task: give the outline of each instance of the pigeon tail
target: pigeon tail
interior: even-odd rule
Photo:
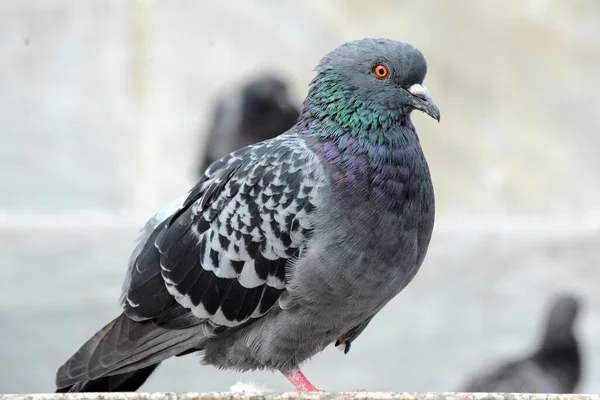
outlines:
[[[98,379],[78,382],[76,384],[62,388],[56,390],[56,393],[95,392],[95,393],[104,392],[134,392],[140,388],[159,365],[158,363],[138,370],[116,375],[106,376]]]
[[[89,340],[66,362],[58,369],[56,380],[57,392],[68,391],[98,391],[103,388],[107,391],[112,391],[118,389],[125,390],[141,386],[162,360],[179,354],[194,347],[203,337],[201,328],[197,326],[178,330],[171,330],[157,325],[150,321],[137,322],[122,313],[97,333]]]

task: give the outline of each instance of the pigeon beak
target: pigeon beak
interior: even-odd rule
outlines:
[[[430,96],[427,88],[419,84],[414,84],[408,88],[408,92],[413,96],[413,106],[414,108],[424,112],[439,122],[440,120],[440,111],[438,107]]]

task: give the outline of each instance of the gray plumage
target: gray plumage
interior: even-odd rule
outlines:
[[[238,150],[212,163],[194,189],[148,221],[134,250],[123,288],[123,313],[94,336],[58,370],[56,382],[59,391],[83,391],[99,387],[108,391],[141,383],[163,359],[199,351],[202,363],[241,371],[261,369],[278,370],[286,374],[296,371],[300,364],[337,340],[348,348],[376,314],[413,279],[425,257],[434,224],[434,196],[429,170],[409,114],[416,108],[439,120],[439,110],[422,85],[426,72],[425,59],[419,51],[407,44],[381,39],[365,39],[343,45],[326,56],[320,64],[297,123],[285,134]],[[390,73],[378,78],[384,64]]]
[[[463,387],[462,391],[473,392],[503,392],[526,393],[574,393],[580,380],[581,372],[581,362],[579,345],[574,332],[574,327],[580,307],[579,302],[575,297],[566,295],[558,297],[553,301],[547,320],[540,345],[531,355],[509,362],[475,377]]]
[[[290,129],[296,121],[299,115],[299,108],[290,97],[288,83],[281,77],[272,73],[266,73],[251,79],[240,88],[236,88],[225,94],[218,100],[210,126],[208,130],[207,139],[198,169],[199,177],[215,161],[233,151],[248,145],[272,138]]]

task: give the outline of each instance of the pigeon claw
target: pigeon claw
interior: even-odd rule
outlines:
[[[344,354],[347,354],[350,350],[351,346],[351,342],[350,340],[346,340],[345,343]]]
[[[347,339],[345,336],[341,336],[343,337],[338,338],[335,343],[335,347],[337,347],[341,345],[344,345],[344,349],[343,350],[344,354],[346,354],[350,351],[351,345],[351,340]]]

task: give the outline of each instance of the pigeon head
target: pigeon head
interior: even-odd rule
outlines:
[[[287,84],[279,77],[272,75],[263,75],[249,82],[242,90],[243,101],[248,104],[248,112],[253,111],[257,112],[268,111],[271,107],[276,108],[282,106],[290,105],[287,96]]]
[[[408,119],[412,110],[420,110],[439,121],[440,117],[439,109],[423,85],[427,70],[427,64],[421,52],[409,44],[386,39],[364,39],[344,44],[326,55],[315,70],[319,72],[311,84],[308,98],[305,102],[303,112],[321,117],[323,113],[334,119],[343,127],[355,125],[369,125],[380,124],[384,126],[396,122],[403,122]]]
[[[549,372],[564,386],[564,393],[573,393],[580,379],[581,371],[581,356],[578,341],[575,335],[574,328],[580,308],[580,302],[576,297],[569,295],[560,295],[553,300],[549,312],[546,327],[541,345],[531,358],[541,370]]]
[[[255,143],[256,142],[274,137],[288,130],[295,122],[298,117],[299,112],[289,95],[288,86],[284,80],[273,74],[265,74],[254,79],[247,84],[241,91],[242,104],[242,126],[241,133],[252,137]]]
[[[580,304],[576,297],[569,295],[559,295],[553,302],[549,312],[544,338],[544,346],[547,347],[558,345],[566,341],[570,341],[573,336],[573,329],[579,312]]]

